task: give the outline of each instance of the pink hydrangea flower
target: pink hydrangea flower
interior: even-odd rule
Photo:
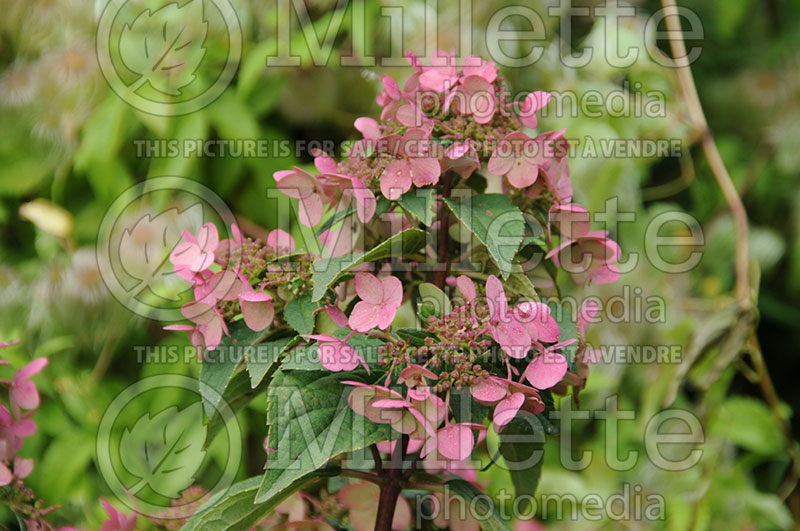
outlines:
[[[447,424],[436,432],[436,435],[428,440],[420,455],[424,457],[435,449],[442,458],[457,461],[463,461],[469,457],[474,449],[475,445],[475,437],[472,430],[486,430],[486,427],[480,424],[466,422],[464,423],[455,423]]]
[[[182,232],[183,240],[171,252],[169,258],[174,267],[177,274],[186,280],[192,282],[197,274],[207,270],[215,261],[215,252],[219,243],[219,232],[213,223],[207,222],[198,231],[197,237],[187,231]]]
[[[565,357],[556,351],[575,342],[576,338],[553,345],[542,350],[541,354],[532,360],[524,371],[524,376],[533,387],[537,389],[547,389],[552,387],[561,381],[567,372],[568,368],[568,363]]]
[[[48,363],[48,358],[36,358],[15,373],[14,377],[11,384],[10,399],[13,404],[23,409],[36,409],[40,403],[40,399],[37,388],[30,378],[41,371]]]
[[[355,275],[355,288],[357,295],[362,299],[355,306],[349,318],[349,327],[358,332],[366,332],[374,328],[385,329],[391,324],[402,301],[403,295],[402,283],[397,277],[387,276],[380,279],[371,273],[361,272]]]
[[[272,296],[263,292],[249,291],[245,291],[237,295],[245,324],[253,331],[261,331],[269,327],[273,321],[275,313]]]
[[[101,526],[99,531],[134,531],[136,527],[137,517],[136,513],[127,516],[118,511],[106,500],[101,498],[100,501],[102,506],[108,517],[108,518]]]
[[[481,168],[479,157],[473,143],[468,139],[465,141],[457,141],[450,145],[444,152],[444,157],[440,162],[442,173],[451,169],[464,179],[467,179],[476,170]]]
[[[537,414],[544,410],[544,404],[536,390],[521,384],[494,376],[490,376],[489,378],[469,388],[473,398],[480,403],[487,405],[494,405],[493,422],[498,431],[515,417],[521,409]]]
[[[274,229],[267,235],[267,245],[279,253],[285,254],[289,254],[294,252],[296,248],[295,242],[291,235],[282,229]]]
[[[498,144],[487,165],[488,171],[494,175],[505,176],[511,186],[518,189],[522,189],[532,185],[537,180],[539,173],[539,167],[544,164],[545,159],[541,143],[522,132],[512,132],[504,137]]]
[[[552,343],[558,341],[560,331],[557,323],[552,316],[550,307],[546,304],[539,302],[533,302],[528,301],[518,304],[515,310],[516,312],[517,320],[523,324],[532,340],[543,342]]]
[[[389,152],[394,154],[399,158],[387,165],[380,178],[380,186],[382,194],[388,199],[395,200],[411,188],[412,183],[418,187],[437,183],[441,174],[441,167],[437,158],[431,153],[430,138],[430,131],[422,128],[411,128],[406,130],[402,137],[395,135],[384,137]]]
[[[538,120],[535,112],[545,107],[549,102],[551,98],[550,93],[543,91],[535,91],[528,94],[520,106],[520,122],[526,127],[534,129],[538,126]]]
[[[197,332],[203,337],[203,343],[208,350],[213,350],[218,346],[222,338],[223,333],[227,335],[228,333],[227,325],[219,312],[215,307],[204,303],[196,302],[190,302],[182,306],[181,311],[182,315],[187,319],[195,323]]]
[[[454,51],[447,55],[447,53],[440,50],[433,55],[430,66],[421,66],[422,71],[419,77],[419,87],[425,90],[442,93],[447,91],[458,82],[460,76],[458,72],[456,60]]]
[[[298,200],[298,211],[300,223],[308,227],[314,227],[321,221],[323,213],[326,195],[322,185],[318,179],[310,173],[298,167],[294,167],[294,169],[275,172],[274,177],[277,183],[278,190],[290,197]]]
[[[464,77],[474,76],[478,76],[490,83],[494,83],[498,74],[497,66],[491,61],[485,61],[481,56],[470,56],[465,59],[462,66],[462,73]]]
[[[581,205],[571,204],[569,205],[554,205],[549,214],[549,224],[559,230],[562,236],[562,243],[547,253],[546,258],[551,258],[556,265],[562,267],[570,273],[575,281],[580,283],[587,282],[598,284],[606,284],[616,282],[620,276],[617,265],[621,252],[617,243],[609,238],[607,231],[590,231],[590,215]]]
[[[356,349],[347,343],[350,336],[343,339],[324,334],[307,334],[301,336],[307,339],[317,340],[318,344],[318,350],[320,362],[325,368],[334,372],[347,371],[354,370],[360,363],[369,374],[369,368],[364,360],[356,350]]]
[[[525,326],[517,320],[516,316],[509,309],[507,299],[502,284],[496,276],[492,275],[488,279],[486,285],[486,293],[490,308],[489,322],[488,326],[490,334],[508,356],[519,359],[525,357],[532,343],[531,338]]]
[[[457,113],[463,116],[472,116],[476,123],[485,124],[490,122],[494,116],[497,106],[493,85],[484,78],[478,75],[472,75],[462,78],[456,88],[448,94],[444,105],[447,110],[454,105]]]

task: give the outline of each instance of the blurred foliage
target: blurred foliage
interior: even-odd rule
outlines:
[[[348,140],[354,118],[375,113],[381,68],[342,67],[338,58],[350,54],[355,29],[345,15],[328,67],[310,67],[300,31],[294,31],[292,43],[305,59],[302,67],[266,68],[266,57],[276,49],[277,2],[232,1],[244,32],[243,55],[235,81],[214,103],[197,112],[172,119],[149,115],[131,108],[109,89],[98,67],[93,40],[103,1],[53,0],[5,0],[0,21],[0,125],[4,133],[0,159],[0,340],[21,337],[22,344],[6,352],[16,367],[33,356],[49,356],[52,361],[39,381],[43,394],[38,433],[22,453],[39,458],[30,484],[49,504],[62,504],[54,519],[96,527],[101,517],[97,499],[110,494],[96,467],[94,445],[98,423],[108,402],[135,378],[158,373],[198,374],[199,365],[182,363],[151,365],[136,360],[133,345],[185,344],[182,337],[162,332],[155,323],[135,318],[105,291],[93,250],[100,220],[113,199],[128,186],[153,176],[179,175],[200,181],[220,194],[238,216],[269,229],[278,223],[273,209],[265,207],[273,171],[311,162],[307,152],[301,156],[149,158],[137,156],[135,140],[188,139]],[[640,60],[625,70],[610,67],[603,58],[603,21],[592,17],[577,18],[572,43],[559,39],[557,18],[544,16],[552,2],[530,3],[544,17],[549,43],[535,67],[502,71],[512,89],[611,93],[622,90],[632,106],[635,92],[659,91],[667,105],[665,117],[546,116],[544,129],[566,128],[570,139],[681,139],[684,150],[681,158],[574,157],[571,168],[578,201],[591,210],[603,210],[606,198],[616,196],[620,212],[634,212],[636,221],[619,224],[615,235],[626,255],[638,253],[639,263],[616,287],[595,290],[603,298],[619,296],[623,285],[641,287],[641,297],[662,296],[667,308],[662,322],[605,323],[591,330],[590,341],[610,345],[681,345],[685,361],[701,360],[693,367],[647,364],[598,364],[582,397],[582,409],[601,410],[608,395],[618,394],[620,409],[635,411],[635,420],[620,423],[620,449],[639,451],[639,462],[628,472],[613,471],[605,461],[605,434],[596,420],[575,424],[575,451],[590,450],[596,455],[586,472],[568,472],[556,461],[558,437],[551,437],[539,493],[616,493],[627,483],[665,496],[665,519],[646,525],[666,529],[787,529],[800,509],[800,500],[784,487],[790,460],[776,419],[763,401],[743,361],[734,361],[741,344],[721,369],[712,364],[725,345],[702,339],[732,328],[734,226],[686,117],[674,74],[646,54],[645,13],[659,9],[658,1],[635,2],[642,15],[623,19],[622,42],[640,49]],[[695,0],[690,6],[704,23],[703,53],[692,67],[706,114],[726,164],[744,200],[751,220],[751,257],[760,269],[758,335],[788,418],[800,401],[795,375],[800,367],[800,21],[800,2],[793,0]],[[690,410],[703,421],[706,437],[700,462],[686,472],[670,473],[644,459],[643,438],[649,418],[668,406]],[[662,212],[686,212],[704,229],[703,260],[688,274],[665,274],[647,260],[647,223]],[[264,397],[238,414],[246,437],[241,477],[259,473],[263,464]],[[388,19],[380,17],[381,2],[365,3],[367,53],[381,57],[390,54]],[[404,43],[416,53],[425,36],[424,1],[405,1]],[[439,2],[439,48],[458,47],[458,2]],[[473,51],[486,55],[484,31],[493,12],[512,1],[473,2]],[[333,0],[307,2],[314,27],[321,34],[335,13]],[[559,60],[559,53],[577,53],[589,45],[598,48],[586,68],[569,69]],[[481,474],[490,492],[509,487],[506,477],[493,468]],[[617,528],[618,522],[560,524],[548,518],[555,527]],[[404,76],[408,71],[386,67],[387,74]]]

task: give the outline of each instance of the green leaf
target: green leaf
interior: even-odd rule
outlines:
[[[337,223],[343,220],[352,215],[356,214],[357,209],[354,207],[348,209],[344,209],[340,211],[336,211],[333,216],[332,216],[319,227],[315,231],[315,235],[318,237],[324,232],[332,227]]]
[[[314,314],[319,305],[311,300],[311,294],[306,294],[297,297],[288,303],[284,311],[284,317],[289,325],[300,334],[312,334],[315,325]]]
[[[268,393],[268,417],[270,445],[277,449],[271,455],[255,501],[261,503],[282,493],[300,478],[309,472],[321,468],[331,459],[339,455],[364,448],[374,443],[391,438],[391,428],[387,425],[378,425],[353,412],[346,402],[352,387],[340,383],[344,380],[359,380],[358,373],[337,373],[314,371],[288,371],[278,370]]]
[[[269,377],[264,378],[254,389],[250,386],[250,380],[246,371],[239,371],[233,377],[226,388],[223,399],[234,415],[257,396],[266,390],[271,380]],[[226,427],[225,420],[227,418],[215,412],[206,425],[206,435],[204,448],[208,447],[219,432]]]
[[[432,306],[435,314],[439,317],[452,312],[452,305],[448,296],[438,287],[431,283],[422,283],[419,287],[419,295],[421,299],[421,305]]]
[[[770,454],[778,454],[783,451],[784,441],[780,425],[767,406],[762,402],[755,399],[743,396],[734,396],[729,398],[717,409],[709,425],[709,433],[714,436],[720,437],[746,449],[761,455]]]
[[[200,382],[207,385],[200,387],[206,417],[209,418],[213,416],[239,364],[246,352],[264,339],[268,331],[255,332],[249,329],[242,320],[230,326],[230,336],[225,336],[217,348],[206,353],[200,373]]]
[[[446,204],[460,221],[470,230],[487,249],[500,270],[504,279],[508,278],[512,271],[513,261],[520,246],[525,230],[525,221],[521,211],[517,208],[507,196],[499,194],[481,194],[468,197],[460,201],[450,198],[443,198]]]
[[[436,190],[431,188],[418,189],[416,188],[404,194],[397,200],[398,204],[419,220],[426,226],[430,226],[433,221],[433,206],[435,198]]]
[[[495,505],[483,492],[466,480],[460,479],[453,479],[446,482],[445,485],[453,495],[462,497],[471,510],[475,509],[475,515],[480,522],[481,528],[485,531],[510,531],[508,523],[500,517]]]
[[[270,370],[278,366],[277,362],[283,354],[296,345],[303,339],[298,336],[295,336],[262,343],[255,348],[250,350],[246,354],[246,366],[250,379],[251,388],[255,389],[265,377]]]
[[[398,257],[413,254],[425,246],[426,240],[426,231],[411,228],[394,235],[366,253],[341,257],[334,257],[320,260],[314,263],[314,285],[312,301],[320,301],[327,290],[331,288],[345,275],[354,268],[365,263],[392,257]]]
[[[546,302],[551,309],[551,315],[557,323],[560,331],[558,341],[563,342],[572,339],[578,339],[578,333],[577,324],[573,318],[572,313],[563,305],[551,300]],[[575,354],[578,347],[577,343],[573,343],[572,345],[565,347],[562,351],[564,355],[568,360],[570,372],[576,373],[575,360]]]
[[[514,487],[517,498],[523,495],[534,496],[540,477],[543,459],[545,436],[545,430],[540,418],[526,412],[521,412],[507,425],[499,435],[499,452],[503,457]]]
[[[229,489],[220,492],[211,497],[189,521],[182,527],[182,531],[200,530],[205,531],[225,531],[229,530],[238,531],[246,531],[259,522],[272,511],[276,506],[290,495],[312,481],[319,478],[335,476],[340,473],[340,467],[332,466],[306,474],[299,478],[279,494],[256,505],[255,498],[262,480],[261,476],[252,477],[232,485]]]
[[[175,498],[195,481],[195,474],[199,468],[205,455],[203,444],[205,440],[205,429],[198,429],[197,423],[202,417],[200,401],[179,410],[174,406],[165,409],[151,417],[149,412],[140,417],[131,429],[125,427],[120,440],[120,457],[123,467],[140,479],[137,485],[131,488],[131,492],[135,494],[141,487],[148,486],[157,493],[169,498]]]

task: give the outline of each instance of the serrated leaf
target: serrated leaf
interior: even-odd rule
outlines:
[[[480,194],[465,198],[460,201],[450,198],[443,198],[446,204],[463,225],[467,227],[487,249],[490,255],[497,265],[504,279],[508,278],[512,271],[513,261],[520,246],[525,230],[525,221],[522,213],[507,196],[499,194]]]
[[[300,334],[312,334],[314,327],[314,311],[320,306],[311,300],[311,294],[306,294],[297,297],[288,303],[284,311],[284,317],[289,325]]]
[[[251,388],[256,388],[261,382],[270,370],[277,367],[277,363],[282,355],[302,340],[300,336],[294,336],[275,340],[259,344],[255,349],[251,349],[246,355],[246,365],[247,371],[250,376]]]
[[[314,286],[312,300],[316,302],[322,299],[328,289],[332,287],[346,274],[354,268],[362,264],[391,257],[398,257],[412,254],[420,250],[426,244],[426,231],[411,228],[394,235],[371,250],[360,254],[322,259],[314,263]]]
[[[255,503],[255,497],[262,480],[261,476],[252,477],[232,485],[229,489],[222,491],[211,497],[189,521],[182,527],[182,531],[192,531],[196,530],[209,531],[247,531],[269,514],[276,506],[290,495],[315,479],[334,476],[341,472],[339,467],[333,466],[306,474],[294,482],[291,486],[272,498],[258,504]]]
[[[445,485],[449,490],[452,495],[461,496],[470,508],[475,511],[475,515],[479,520],[481,527],[484,531],[510,531],[510,527],[506,521],[502,519],[496,508],[496,504],[487,498],[486,494],[481,491],[471,483],[462,479],[453,479],[446,482]]]
[[[149,412],[139,418],[132,428],[126,427],[120,439],[120,457],[122,465],[139,479],[138,483],[129,490],[134,494],[147,485],[157,493],[170,498],[175,498],[195,481],[194,475],[199,468],[205,455],[203,448],[205,437],[205,429],[198,429],[198,422],[202,417],[200,401],[180,410],[174,406],[167,408],[151,417]]]
[[[206,385],[200,387],[205,416],[209,418],[213,416],[236,370],[247,351],[262,341],[268,334],[269,329],[259,332],[255,332],[248,328],[243,321],[239,321],[230,326],[230,336],[224,336],[218,347],[212,351],[206,352],[201,369],[200,381]]]
[[[398,204],[410,213],[426,226],[430,226],[433,221],[433,208],[436,194],[436,190],[432,188],[426,188],[420,189],[416,188],[404,194],[397,200]]]
[[[147,8],[130,24],[125,24],[120,35],[119,46],[119,55],[126,67],[141,77],[130,87],[134,90],[148,82],[154,88],[164,94],[180,97],[182,89],[194,81],[196,77],[195,73],[205,55],[204,43],[208,32],[208,25],[204,18],[203,0],[191,0],[182,6],[176,2],[168,4],[154,12]]]
[[[340,382],[344,380],[360,380],[356,373],[337,373],[313,371],[288,371],[278,370],[268,393],[268,417],[270,445],[277,449],[271,455],[255,501],[261,503],[282,493],[300,478],[311,471],[321,468],[333,458],[347,452],[358,450],[380,441],[390,439],[391,427],[373,423],[361,415],[355,415],[346,402],[352,388]]]
[[[527,496],[534,496],[541,474],[545,437],[545,429],[539,417],[526,412],[521,412],[509,423],[505,426],[499,436],[499,452],[503,457],[514,487],[516,496],[526,496],[525,500],[529,504]]]

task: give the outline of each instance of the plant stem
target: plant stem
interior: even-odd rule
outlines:
[[[448,256],[449,238],[448,223],[449,225],[449,209],[442,199],[439,208],[439,238],[437,252],[437,260],[433,284],[440,289],[444,289],[449,268]],[[452,172],[448,171],[442,175],[442,198],[449,198],[452,184]]]
[[[387,480],[381,485],[380,490],[378,509],[374,531],[391,531],[392,527],[392,522],[398,498],[402,490],[403,476],[403,465],[409,440],[409,436],[404,434],[396,445],[390,460],[391,467],[384,467],[382,473]]]

